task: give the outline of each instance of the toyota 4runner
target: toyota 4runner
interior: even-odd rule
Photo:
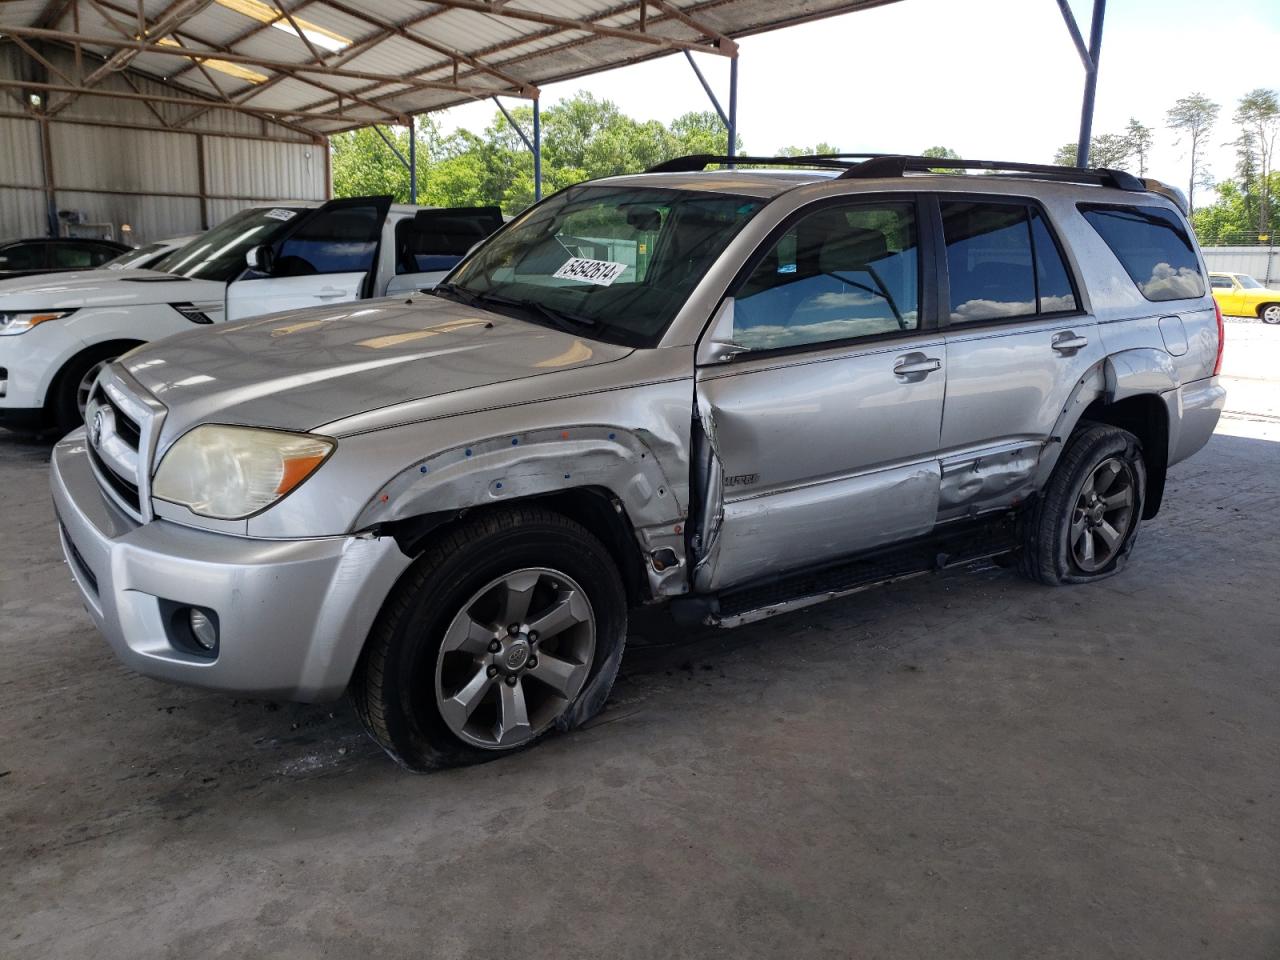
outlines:
[[[103,370],[89,397],[86,425],[54,448],[51,483],[66,557],[92,618],[123,662],[152,677],[265,697],[323,700],[349,691],[368,733],[400,762],[416,770],[492,758],[579,723],[603,707],[622,658],[629,607],[666,600],[679,621],[731,626],[977,557],[1006,555],[1042,584],[1085,583],[1122,570],[1144,521],[1157,515],[1168,468],[1203,447],[1219,419],[1222,328],[1177,191],[1121,172],[947,160],[948,167],[986,175],[936,174],[933,159],[893,156],[752,160],[774,169],[704,169],[728,158],[696,156],[558,192],[502,227],[430,293],[302,311],[194,331],[136,350]]]

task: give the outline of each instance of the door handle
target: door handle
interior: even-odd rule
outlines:
[[[323,288],[315,293],[315,296],[320,299],[330,299],[345,296],[346,292],[336,288],[329,287]]]
[[[936,358],[931,358],[919,353],[900,357],[894,365],[893,371],[896,376],[904,378],[921,379],[925,376],[940,369],[941,361]]]
[[[1052,349],[1062,354],[1073,354],[1086,346],[1089,340],[1085,337],[1077,335],[1073,332],[1068,331],[1056,335],[1051,342]]]

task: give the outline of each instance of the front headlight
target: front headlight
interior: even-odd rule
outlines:
[[[20,334],[43,322],[65,318],[75,312],[74,309],[62,310],[0,312],[0,336]]]
[[[263,510],[296,488],[320,466],[336,446],[334,441],[312,435],[238,426],[208,424],[198,426],[181,437],[165,454],[156,473],[152,492],[156,498],[186,506],[196,514],[216,519],[239,520]]]

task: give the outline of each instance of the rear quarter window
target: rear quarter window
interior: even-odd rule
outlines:
[[[1080,212],[1116,256],[1123,268],[1146,299],[1157,302],[1202,297],[1205,292],[1205,283],[1192,242],[1184,226],[1176,214],[1159,207],[1107,205],[1080,205]]]

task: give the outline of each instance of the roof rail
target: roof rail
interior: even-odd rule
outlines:
[[[851,167],[842,175],[842,179],[861,179],[899,177],[910,171],[921,172],[937,169],[953,169],[1003,171],[1031,174],[1034,178],[1066,182],[1094,184],[1125,190],[1143,192],[1148,189],[1141,180],[1125,171],[1103,168],[1081,168],[1052,165],[1002,161],[972,160],[902,155],[880,155]]]
[[[841,179],[899,178],[909,172],[957,169],[1030,174],[1033,178],[1065,182],[1091,184],[1138,192],[1154,191],[1168,196],[1169,188],[1159,189],[1154,181],[1144,181],[1125,171],[1105,168],[1080,168],[1018,162],[959,159],[875,153],[835,153],[787,157],[729,156],[706,154],[697,154],[674,158],[650,167],[647,172],[695,172],[714,164],[747,164],[808,167],[842,170]]]
[[[694,172],[703,170],[708,166],[718,164],[741,164],[816,167],[843,170],[849,167],[848,163],[842,162],[844,155],[789,157],[735,156],[705,154],[695,154],[669,159],[648,168],[646,173],[683,172]],[[864,154],[860,155],[847,155],[865,158],[879,155]]]

